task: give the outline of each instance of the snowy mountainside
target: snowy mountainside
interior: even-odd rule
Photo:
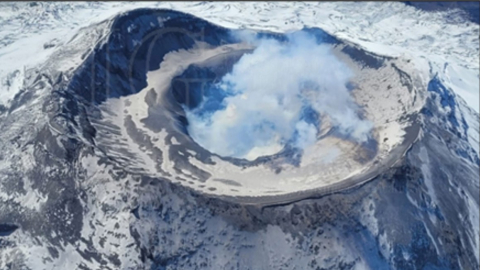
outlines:
[[[3,108],[0,117],[0,269],[478,269],[479,265],[479,115],[468,94],[472,94],[478,74],[478,43],[478,26],[461,20],[450,25],[443,23],[444,13],[427,13],[396,3],[375,4],[309,3],[124,3],[71,3],[3,4],[1,21],[12,28],[0,30],[9,44],[0,48],[0,58],[13,65],[2,67],[0,77],[7,78],[1,90]],[[408,55],[411,59],[422,58],[418,65],[428,69],[427,102],[420,113],[421,135],[406,156],[386,172],[364,185],[333,194],[289,204],[265,207],[245,206],[203,196],[187,188],[127,170],[109,156],[95,148],[95,134],[80,97],[70,90],[81,89],[81,81],[71,81],[90,60],[99,67],[109,62],[101,54],[114,23],[126,30],[129,24],[113,17],[122,11],[123,18],[134,20],[138,13],[125,11],[142,6],[167,7],[197,15],[222,26],[284,31],[311,23],[338,37],[349,40],[379,54]],[[436,30],[434,47],[426,46],[431,41],[420,31],[405,38],[407,31],[400,30],[410,24]],[[26,21],[39,14],[43,16],[39,27]],[[386,20],[396,21],[389,26],[399,30],[385,29]],[[116,133],[116,127],[111,126],[110,133]]]

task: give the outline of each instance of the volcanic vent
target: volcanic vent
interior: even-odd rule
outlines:
[[[120,17],[114,24],[109,38],[96,49],[97,56],[92,56],[84,65],[95,65],[102,53],[109,54],[104,61],[112,63],[104,73],[94,75],[109,78],[112,93],[98,98],[88,117],[96,131],[94,140],[97,148],[127,169],[166,181],[172,181],[207,194],[245,203],[272,203],[288,201],[333,191],[362,183],[381,173],[401,157],[416,139],[419,129],[416,123],[416,116],[423,103],[422,94],[424,82],[413,76],[415,68],[408,60],[384,57],[367,52],[355,45],[337,39],[318,29],[306,29],[285,34],[225,29],[189,15],[171,11],[153,11],[139,10],[135,20]]]

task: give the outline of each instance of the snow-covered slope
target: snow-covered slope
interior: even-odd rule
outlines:
[[[479,269],[479,186],[478,39],[479,26],[457,17],[451,12],[429,13],[398,3],[232,3],[136,3],[1,3],[0,58],[1,95],[0,120],[0,269],[410,269]],[[330,195],[289,204],[264,207],[237,204],[205,196],[164,179],[150,177],[140,170],[134,172],[121,164],[137,160],[124,147],[129,141],[111,145],[119,152],[115,156],[98,148],[95,143],[99,141],[91,125],[100,111],[115,118],[115,112],[92,106],[87,113],[81,99],[82,81],[72,79],[83,71],[80,67],[90,67],[84,74],[101,73],[103,64],[111,63],[101,56],[113,20],[94,25],[123,11],[142,6],[165,7],[185,11],[226,27],[259,29],[282,32],[309,26],[321,27],[330,33],[363,46],[368,51],[410,59],[426,74],[426,103],[420,112],[421,129],[419,138],[406,155],[391,168],[364,185]],[[121,134],[115,125],[104,125],[105,134]],[[134,134],[139,148],[146,134]],[[125,17],[132,20],[139,14],[132,13]],[[101,99],[112,93],[98,93]]]

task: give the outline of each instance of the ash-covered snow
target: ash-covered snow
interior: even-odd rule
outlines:
[[[282,3],[135,2],[71,3],[0,3],[0,195],[0,269],[414,269],[478,269],[480,265],[479,220],[479,45],[479,25],[467,20],[456,10],[429,12],[399,3]],[[150,161],[151,151],[135,162],[128,148],[147,149],[136,141],[103,139],[113,145],[110,153],[98,147],[93,126],[101,122],[101,112],[117,118],[116,113],[101,105],[86,112],[77,93],[71,93],[70,89],[81,89],[73,78],[82,71],[76,69],[89,61],[104,61],[87,56],[106,42],[115,15],[138,7],[169,8],[189,13],[225,27],[283,32],[307,27],[319,27],[329,33],[380,55],[408,58],[423,72],[426,102],[419,113],[420,135],[409,151],[388,170],[365,184],[335,193],[287,204],[266,206],[244,205],[202,195],[196,191],[163,179],[150,177],[145,170],[130,170],[124,163]],[[105,127],[109,134],[138,131],[106,122]],[[170,140],[174,146],[181,144],[180,139],[158,131],[156,140]],[[168,159],[169,153],[156,153],[159,158]],[[112,97],[109,104],[120,104],[118,97]],[[128,138],[142,139],[145,133]]]

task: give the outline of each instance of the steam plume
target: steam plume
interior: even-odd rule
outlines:
[[[357,113],[358,109],[346,86],[352,75],[351,71],[331,53],[327,45],[317,44],[315,38],[304,32],[297,32],[288,36],[288,42],[282,43],[273,39],[263,39],[259,40],[246,36],[247,41],[256,43],[257,47],[251,54],[245,54],[235,65],[230,73],[224,76],[220,82],[213,86],[224,92],[224,97],[215,110],[205,113],[206,105],[211,97],[205,97],[204,103],[192,110],[186,110],[189,123],[188,130],[193,139],[203,147],[214,153],[224,156],[230,156],[252,160],[263,155],[270,155],[279,151],[287,144],[302,149],[315,143],[321,123],[315,115],[327,115],[340,132],[359,142],[367,141],[372,125],[370,121],[360,119]]]

